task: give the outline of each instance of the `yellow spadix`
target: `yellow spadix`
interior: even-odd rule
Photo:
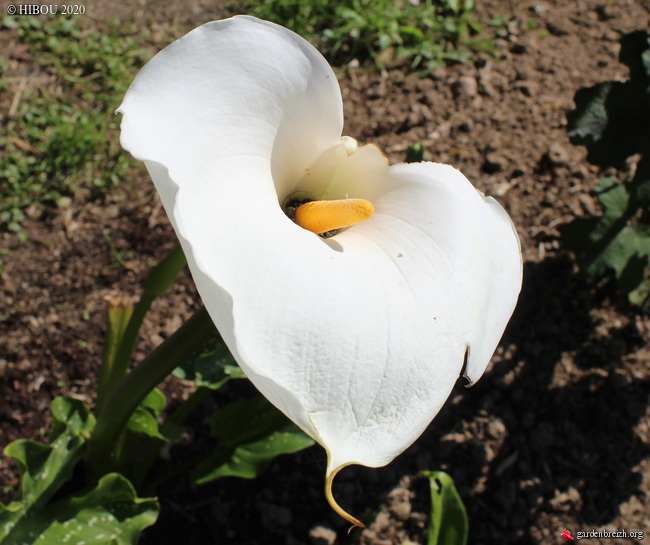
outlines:
[[[331,200],[313,201],[302,204],[295,210],[295,221],[299,226],[316,234],[322,234],[334,230],[345,228],[365,221],[373,215],[374,207],[372,203],[364,199],[343,199],[339,200]]]

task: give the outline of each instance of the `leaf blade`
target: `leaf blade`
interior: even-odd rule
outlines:
[[[216,411],[207,420],[213,435],[220,440],[220,445],[201,462],[197,466],[193,474],[193,480],[198,484],[204,484],[223,477],[230,476],[251,479],[262,473],[277,456],[294,453],[313,445],[314,441],[306,435],[263,397],[259,396],[248,400],[234,403]]]
[[[428,471],[423,474],[429,478],[432,504],[432,509],[429,524],[429,532],[428,545],[466,545],[468,540],[468,520],[465,507],[452,479],[448,474],[442,471]]]

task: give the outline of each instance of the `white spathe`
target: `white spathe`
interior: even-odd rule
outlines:
[[[457,380],[468,348],[467,376],[474,382],[483,374],[515,306],[523,278],[519,240],[508,214],[493,199],[482,196],[453,166],[431,163],[390,165],[374,145],[357,148],[352,138],[341,139],[343,123],[341,95],[337,80],[328,63],[309,43],[283,27],[250,17],[241,16],[201,26],[160,52],[139,73],[118,109],[123,115],[121,145],[146,164],[178,236],[204,304],[240,366],[259,390],[328,452],[328,476],[349,464],[383,467],[415,441],[438,412]],[[374,203],[374,217],[326,240],[297,226],[283,213],[284,202],[296,192],[306,192],[319,199],[362,198]]]

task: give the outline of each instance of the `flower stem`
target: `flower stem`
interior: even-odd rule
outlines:
[[[145,288],[140,300],[133,309],[127,324],[120,333],[117,348],[108,362],[104,362],[102,368],[102,377],[97,398],[97,414],[102,415],[107,399],[126,374],[138,337],[143,321],[155,298],[169,289],[186,264],[186,259],[179,244],[157,265],[152,269],[145,284]]]
[[[215,328],[206,310],[203,306],[171,336],[153,351],[118,384],[108,396],[90,438],[87,456],[87,475],[94,481],[113,469],[114,459],[114,450],[118,443],[118,439],[132,414],[140,403],[165,377],[191,357],[210,337],[214,333]]]

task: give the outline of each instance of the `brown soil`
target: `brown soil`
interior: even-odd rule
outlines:
[[[483,191],[496,197],[508,210],[519,230],[525,259],[524,285],[518,308],[485,377],[469,391],[459,384],[440,414],[420,440],[386,469],[348,468],[336,484],[335,495],[353,514],[372,513],[369,529],[346,536],[347,525],[328,509],[322,491],[325,456],[320,446],[277,460],[261,478],[251,481],[228,479],[197,489],[178,478],[159,491],[162,508],[159,524],[144,534],[142,544],[270,543],[325,544],[355,542],[376,545],[425,542],[429,490],[420,470],[442,468],[453,476],[469,512],[471,544],[561,543],[560,534],[567,524],[575,531],[623,529],[650,532],[650,516],[646,507],[650,493],[649,443],[650,321],[579,279],[572,258],[560,249],[557,226],[598,209],[590,190],[600,173],[586,163],[584,150],[571,146],[565,134],[566,116],[577,88],[628,75],[617,59],[619,33],[648,27],[650,7],[646,0],[488,1],[479,3],[482,16],[511,15],[509,31],[500,44],[501,57],[437,70],[423,79],[395,68],[379,74],[351,66],[340,69],[346,116],[346,133],[363,142],[376,142],[397,163],[409,145],[422,140],[426,143],[425,159],[456,165]],[[174,237],[145,172],[139,169],[136,178],[97,203],[80,191],[62,213],[48,223],[31,216],[24,225],[25,243],[9,232],[0,235],[2,310],[0,318],[0,448],[21,437],[41,439],[48,434],[50,401],[57,395],[72,395],[92,404],[104,327],[104,297],[115,290],[137,297],[148,268],[174,245]],[[166,337],[199,305],[191,279],[186,273],[169,295],[157,301],[146,322],[137,359]],[[165,10],[142,3],[135,13],[122,6],[125,18],[138,18],[168,32],[172,21],[180,33],[224,13],[195,1],[182,11],[170,0]],[[4,456],[0,459],[1,499],[9,499],[18,485],[16,469]],[[191,385],[168,379],[164,388],[171,402],[187,396]],[[200,447],[206,438],[199,424],[187,434],[189,445],[172,449],[172,456],[182,456],[182,448]],[[29,74],[29,66],[20,58],[10,58],[9,74]],[[252,387],[237,383],[222,396],[250,395]],[[102,233],[106,232],[127,264],[120,265]],[[18,39],[5,30],[0,42],[11,47]],[[588,543],[609,544],[613,539],[590,538]],[[214,396],[204,410],[224,399]],[[104,17],[98,5],[94,18]]]

